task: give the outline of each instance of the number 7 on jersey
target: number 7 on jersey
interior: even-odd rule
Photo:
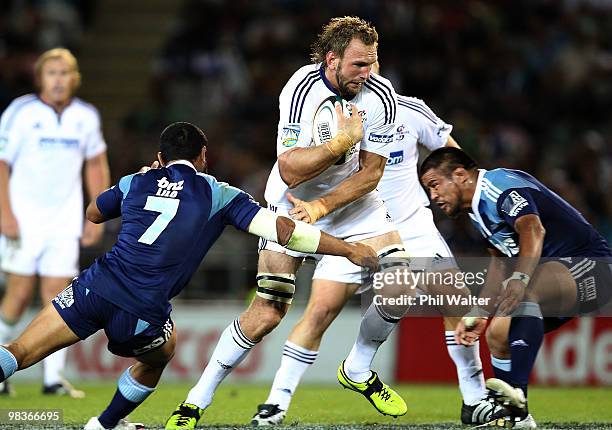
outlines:
[[[165,229],[173,218],[175,217],[179,206],[180,200],[153,196],[148,196],[143,210],[146,210],[160,213],[154,221],[137,241],[149,245],[155,242],[155,241]]]

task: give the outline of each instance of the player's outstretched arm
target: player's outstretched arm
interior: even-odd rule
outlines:
[[[248,226],[248,232],[268,240],[273,241],[292,250],[301,252],[334,255],[345,257],[355,264],[364,267],[376,270],[378,266],[378,258],[374,249],[369,246],[359,243],[349,243],[327,234],[314,227],[302,222],[278,215],[270,210],[262,208],[257,213]]]
[[[354,201],[375,189],[383,174],[386,163],[386,158],[377,154],[362,150],[360,153],[360,167],[358,171],[340,183],[336,188],[319,199],[309,202],[304,202],[294,198],[292,196],[288,198],[294,204],[294,208],[289,212],[294,219],[306,222],[312,224],[325,215]]]
[[[291,189],[302,183],[319,175],[333,164],[357,142],[363,138],[363,127],[361,118],[358,114],[354,114],[347,118],[343,115],[341,105],[337,102],[335,106],[338,122],[338,133],[334,138],[322,145],[302,148],[294,148],[279,155],[278,160],[279,171],[282,179]],[[359,109],[351,103],[351,111],[356,113]]]
[[[105,222],[107,220],[98,208],[96,204],[96,200],[92,200],[89,204],[86,210],[86,219],[95,224],[99,224]]]

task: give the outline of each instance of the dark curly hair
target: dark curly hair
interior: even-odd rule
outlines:
[[[365,45],[372,45],[378,42],[378,34],[373,25],[358,17],[352,16],[346,16],[333,18],[325,25],[315,41],[311,46],[311,60],[314,64],[323,62],[325,67],[325,58],[327,53],[331,51],[337,54],[342,58],[347,47],[353,38],[357,38],[362,41]]]

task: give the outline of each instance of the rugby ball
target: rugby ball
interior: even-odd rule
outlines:
[[[316,110],[313,119],[313,127],[312,134],[315,145],[319,145],[324,144],[332,139],[336,136],[338,129],[338,120],[334,104],[337,101],[341,103],[344,114],[348,117],[351,115],[349,103],[345,100],[338,96],[331,96],[322,101],[322,102]]]

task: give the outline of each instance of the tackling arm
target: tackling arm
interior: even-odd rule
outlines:
[[[261,208],[250,222],[247,232],[277,243],[289,249],[301,252],[342,256],[347,258],[355,264],[375,270],[378,265],[378,258],[376,252],[369,246],[359,243],[349,243],[331,236],[308,224],[281,216],[267,209]]]

